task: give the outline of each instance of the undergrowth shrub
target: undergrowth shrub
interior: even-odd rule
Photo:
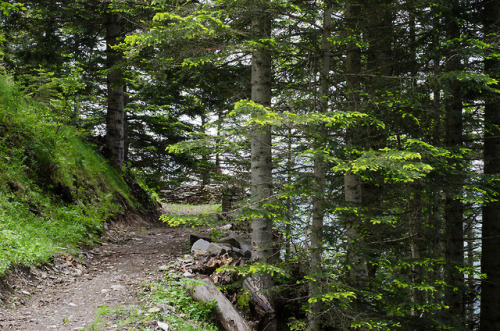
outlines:
[[[140,294],[142,305],[126,305],[113,308],[106,306],[101,306],[98,311],[95,322],[89,326],[88,330],[101,330],[114,328],[132,330],[157,330],[160,322],[170,330],[189,331],[214,331],[221,330],[216,326],[215,313],[217,306],[216,301],[206,302],[196,302],[190,294],[191,289],[203,280],[183,279],[179,273],[170,270],[165,274],[165,278],[151,282],[141,283],[144,291]]]

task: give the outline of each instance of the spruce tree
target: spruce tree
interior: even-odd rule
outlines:
[[[500,62],[498,58],[498,43],[500,32],[500,3],[496,1],[484,1],[482,9],[485,41],[489,44],[489,52],[485,54],[484,67],[485,74],[496,80],[496,84],[484,92],[484,173],[490,195],[482,208],[482,236],[481,259],[481,272],[487,276],[481,283],[481,297],[480,330],[494,330],[500,328],[500,259],[500,245],[498,239],[500,235],[500,182],[498,177],[500,173],[500,98],[498,92],[500,87],[498,83],[500,76]]]

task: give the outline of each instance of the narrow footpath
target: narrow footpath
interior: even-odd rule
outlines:
[[[141,289],[141,282],[154,280],[160,277],[159,267],[170,263],[178,256],[182,255],[189,241],[185,229],[173,228],[160,224],[151,224],[141,220],[134,219],[112,225],[104,236],[102,244],[85,251],[80,258],[74,259],[68,255],[56,256],[52,267],[34,268],[18,280],[11,276],[9,281],[14,283],[14,291],[10,296],[8,302],[0,303],[0,330],[87,330],[96,319],[96,314],[100,306],[114,307],[140,303],[137,294]]]

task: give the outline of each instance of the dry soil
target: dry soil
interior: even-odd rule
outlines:
[[[165,225],[147,223],[141,220],[129,220],[113,224],[106,233],[101,244],[86,250],[77,258],[64,254],[56,255],[53,265],[16,271],[5,280],[3,285],[12,289],[7,296],[4,292],[4,302],[0,304],[0,330],[86,330],[96,319],[96,314],[100,306],[114,307],[138,302],[137,294],[141,289],[141,282],[156,279],[159,275],[159,267],[170,263],[187,250],[188,236],[182,228],[171,228]]]

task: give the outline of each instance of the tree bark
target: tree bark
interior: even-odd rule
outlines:
[[[326,139],[325,126],[321,124],[315,128],[317,136],[315,139],[315,153],[313,177],[314,181],[314,187],[312,199],[312,218],[310,240],[310,269],[312,276],[309,282],[309,297],[313,298],[321,295],[321,284],[320,280],[322,271],[321,269],[323,240],[323,232],[325,193],[325,160],[323,154]],[[333,8],[328,2],[325,6],[323,16],[323,27],[321,45],[321,57],[319,102],[320,112],[325,114],[328,110],[329,81],[330,67],[330,42],[328,39],[331,33],[331,29]],[[320,330],[321,325],[319,315],[321,312],[321,300],[314,300],[309,304],[308,325],[308,330],[315,331]]]
[[[484,204],[482,211],[482,246],[481,271],[488,276],[481,285],[480,331],[493,330],[500,330],[500,213],[500,202],[497,196],[495,201]],[[485,111],[484,115],[485,123],[484,146],[484,172],[487,177],[500,174],[500,96],[496,93],[485,93]],[[496,1],[485,0],[483,10],[484,30],[487,41],[495,42],[496,38],[500,32],[500,3]],[[498,80],[500,79],[500,61],[494,58],[484,60],[484,69],[485,73]],[[500,190],[500,184],[498,180],[494,181],[490,179],[489,184],[492,190],[498,194]],[[496,84],[495,88],[499,89],[500,85]]]
[[[461,169],[460,161],[452,158],[448,161],[452,171],[447,176],[448,186],[445,193],[444,219],[445,223],[445,281],[448,285],[445,291],[445,303],[450,307],[449,312],[456,318],[463,321],[464,313],[464,275],[456,267],[464,265],[463,246],[464,241],[463,218],[463,205],[459,198],[462,193],[462,182],[459,173]],[[462,98],[457,81],[450,81],[448,96],[445,99],[445,146],[455,152],[462,146]],[[459,1],[454,1],[453,7],[446,17],[446,34],[448,41],[460,37],[460,31],[457,19]],[[448,54],[445,69],[448,73],[462,69],[460,56],[453,51]]]
[[[238,312],[231,303],[219,290],[209,278],[201,280],[204,283],[196,286],[192,290],[192,296],[195,301],[208,302],[215,300],[218,309],[215,312],[217,319],[225,330],[230,331],[251,331],[252,329],[248,323]]]
[[[264,263],[271,263],[273,250],[272,243],[272,220],[265,213],[265,204],[269,202],[272,190],[272,168],[271,129],[268,125],[262,126],[255,125],[252,129],[251,136],[251,191],[253,202],[257,210],[261,211],[261,215],[253,217],[251,222],[252,230],[252,259]],[[260,45],[252,52],[251,95],[251,100],[265,107],[271,107],[271,52],[265,46]],[[271,35],[271,16],[266,10],[268,3],[263,1],[255,1],[252,22],[252,29],[255,40],[259,42],[263,39],[269,39]],[[256,284],[268,298],[273,284],[270,274],[262,273],[253,277]]]
[[[108,72],[107,77],[107,103],[106,126],[106,142],[109,149],[112,163],[117,170],[121,171],[124,163],[125,147],[125,113],[124,90],[125,85],[122,70],[120,66],[122,59],[121,53],[112,48],[117,45],[122,34],[121,23],[121,15],[117,14],[109,13],[106,18],[106,42],[107,68]]]
[[[254,284],[251,278],[247,278],[243,281],[242,286],[245,291],[249,292],[252,302],[256,305],[266,314],[270,315],[274,315],[275,313],[274,309],[271,303],[267,299],[266,297],[261,294],[261,290]]]
[[[369,46],[366,52],[367,70],[370,77],[370,84],[367,88],[373,95],[373,92],[384,87],[388,81],[387,76],[393,75],[392,69],[394,64],[392,61],[392,47],[393,25],[393,2],[389,0],[365,0],[366,10],[367,26],[365,32],[367,41]]]
[[[346,83],[348,90],[348,109],[353,112],[360,111],[360,100],[358,94],[361,89],[361,49],[355,41],[360,37],[360,22],[362,5],[357,1],[351,0],[346,3],[346,19],[347,37],[354,41],[347,45],[346,58]],[[348,223],[346,232],[348,239],[351,243],[348,249],[347,257],[350,268],[351,283],[354,285],[360,285],[367,276],[367,267],[357,252],[356,243],[359,237],[354,221]],[[352,173],[347,173],[344,177],[344,189],[345,201],[354,208],[361,206],[362,200],[362,185],[360,177]],[[354,146],[360,144],[359,139],[358,130],[350,128],[346,130],[346,146]]]

